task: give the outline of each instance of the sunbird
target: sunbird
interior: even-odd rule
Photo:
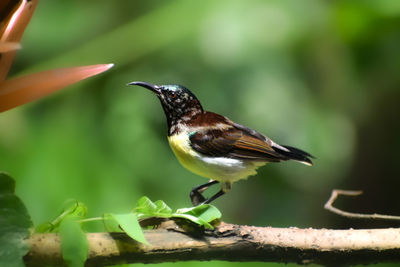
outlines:
[[[312,155],[295,147],[279,145],[259,132],[234,122],[226,117],[209,111],[205,111],[196,96],[188,89],[180,85],[154,85],[146,82],[136,81],[127,85],[136,85],[146,88],[155,93],[160,101],[167,119],[169,145],[179,161],[185,168],[198,175],[210,179],[207,183],[194,187],[190,193],[190,198],[194,206],[209,203],[231,190],[232,183],[256,174],[256,169],[270,162],[276,162],[294,160],[312,167]],[[202,193],[212,185],[221,183],[221,189],[207,200]]]

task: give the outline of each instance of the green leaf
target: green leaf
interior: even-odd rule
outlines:
[[[75,216],[81,219],[85,217],[87,214],[87,209],[86,205],[81,202],[77,201],[78,200],[70,199],[72,200],[67,200],[64,204],[64,209],[63,214],[68,215]]]
[[[50,222],[46,222],[40,225],[35,228],[35,232],[42,233],[49,232],[53,232],[57,231],[59,227],[61,222],[68,216],[72,216],[81,219],[85,218],[85,217],[87,213],[87,207],[83,203],[76,200],[68,200],[64,203],[64,207],[60,214],[54,220]]]
[[[176,213],[173,217],[178,218],[183,218],[201,226],[206,227],[204,228],[213,230],[213,226],[209,223],[206,221],[205,221],[202,219],[189,214],[181,214]]]
[[[122,230],[119,226],[119,224],[115,219],[113,215],[114,214],[106,213],[103,216],[103,220],[104,226],[107,232],[122,232]]]
[[[65,262],[67,262],[68,266],[74,267],[83,266],[87,258],[89,245],[86,236],[81,227],[80,223],[76,221],[77,217],[75,216],[67,216],[61,221],[59,229],[60,230],[62,255]]]
[[[12,178],[8,175],[6,173],[0,172],[0,194],[14,194],[15,188],[15,182],[13,178]]]
[[[177,210],[177,212],[175,213],[189,214],[202,219],[205,221],[210,222],[217,219],[221,218],[221,213],[215,206],[208,204],[203,204],[198,206],[189,208],[181,209]]]
[[[11,177],[4,173],[0,173],[0,266],[25,266],[22,258],[29,250],[28,244],[24,241],[29,235],[29,229],[32,225],[31,220],[26,208],[21,200],[14,194],[15,182]]]
[[[157,202],[152,202],[148,197],[144,196],[145,197],[140,198],[135,209],[134,210],[136,213],[139,219],[141,219],[147,217],[160,217],[167,218],[171,217],[172,213],[172,211],[170,207],[164,202],[160,200],[156,201]]]
[[[150,245],[146,239],[145,238],[137,217],[135,213],[128,213],[126,214],[110,214],[110,215],[119,225],[124,231],[127,235],[128,235],[133,239],[137,241],[145,244]]]
[[[220,211],[214,206],[209,204],[204,204],[194,207],[181,209],[177,210],[177,212],[173,214],[173,217],[181,217],[186,218],[198,224],[203,226],[208,229],[213,229],[212,225],[209,223],[217,219],[220,219],[222,215]]]
[[[213,229],[213,227],[210,223],[215,220],[221,218],[221,214],[219,210],[214,206],[207,204],[200,205],[195,207],[180,209],[173,213],[170,207],[166,205],[163,201],[159,200],[153,203],[148,197],[144,196],[145,197],[140,198],[134,211],[137,213],[137,218],[142,219],[151,217],[172,218],[183,218],[208,229]]]
[[[172,210],[165,202],[161,200],[157,200],[157,201],[153,203],[156,205],[156,213],[161,214],[170,215],[172,214]]]
[[[136,207],[135,207],[134,211],[138,213],[148,214],[152,214],[157,208],[156,206],[148,197],[144,196],[142,197],[141,197],[137,203]]]

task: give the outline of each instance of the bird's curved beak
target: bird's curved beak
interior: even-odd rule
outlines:
[[[137,85],[148,89],[157,94],[160,94],[161,92],[161,88],[159,86],[155,85],[145,82],[138,81],[134,81],[134,82],[129,83],[126,85]]]

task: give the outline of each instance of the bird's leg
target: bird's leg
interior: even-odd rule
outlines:
[[[215,200],[216,199],[223,195],[229,191],[230,191],[231,187],[231,183],[227,182],[221,184],[221,190],[219,191],[214,195],[208,199],[204,199],[206,200],[200,204],[208,204]]]
[[[211,202],[224,194],[226,193],[221,189],[220,191],[219,191],[214,195],[208,199],[204,199],[206,200],[201,203],[202,204],[209,204]]]
[[[210,180],[210,181],[204,184],[194,187],[190,193],[190,198],[193,205],[196,206],[204,202],[208,200],[201,194],[208,188],[208,187],[214,184],[218,183],[219,182],[215,180]]]

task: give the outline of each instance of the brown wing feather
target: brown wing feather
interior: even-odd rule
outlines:
[[[279,161],[283,159],[281,155],[275,151],[273,149],[269,143],[261,139],[258,136],[254,136],[247,132],[237,128],[234,124],[227,127],[222,127],[225,129],[210,129],[204,126],[204,130],[199,130],[191,134],[190,139],[192,148],[204,155],[218,157],[226,157],[244,159],[259,161]]]
[[[237,140],[230,155],[238,158],[258,160],[269,161],[277,162],[283,159],[280,154],[275,151],[267,142],[256,137],[249,135],[245,132],[242,132],[243,134],[241,138]]]
[[[236,141],[240,138],[240,132],[237,132],[229,130],[224,131],[217,129],[213,129],[209,130],[205,129],[204,130],[200,130],[190,135],[190,140],[192,148],[201,153],[205,155],[212,156],[225,156],[231,152],[234,146]]]
[[[197,128],[197,131],[190,134],[190,140],[192,148],[203,155],[218,157],[225,157],[258,161],[264,161],[277,162],[290,159],[298,161],[308,165],[312,165],[311,155],[299,149],[288,146],[281,146],[273,142],[267,137],[256,131],[236,123],[221,115],[210,112],[205,112],[193,119],[189,125]]]

